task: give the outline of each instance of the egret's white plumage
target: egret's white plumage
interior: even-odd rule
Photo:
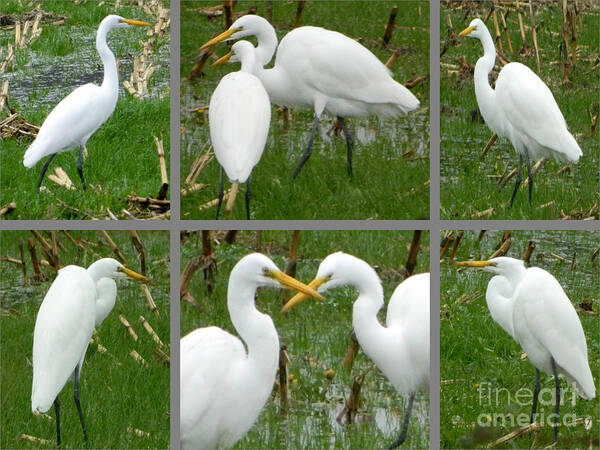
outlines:
[[[181,395],[180,426],[182,448],[198,450],[230,447],[245,435],[252,426],[270,395],[275,378],[279,354],[279,341],[277,332],[271,318],[257,310],[254,303],[254,297],[258,287],[288,287],[322,299],[315,291],[281,272],[270,259],[263,255],[255,253],[245,256],[233,268],[229,278],[227,302],[232,323],[247,347],[247,351],[240,339],[216,327],[199,328],[182,338],[180,346],[180,391]]]
[[[248,181],[254,167],[260,160],[266,143],[270,123],[271,111],[269,97],[260,80],[250,72],[255,62],[254,46],[246,41],[235,42],[232,48],[232,60],[242,62],[241,71],[231,73],[223,77],[211,97],[209,107],[209,123],[211,140],[216,158],[232,183],[243,183]],[[222,200],[222,183],[220,183],[219,199]],[[247,218],[249,219],[249,206],[247,202]]]
[[[499,136],[509,139],[520,158],[518,180],[511,198],[511,206],[520,181],[522,160],[525,156],[528,166],[530,159],[544,157],[553,158],[559,161],[577,162],[582,153],[581,149],[567,128],[565,120],[551,92],[544,82],[529,67],[517,62],[509,63],[503,67],[498,76],[494,90],[490,85],[488,77],[495,64],[496,52],[493,40],[482,19],[475,19],[458,35],[480,39],[484,50],[484,56],[480,58],[475,65],[474,78],[475,91],[479,109],[488,127]],[[530,202],[532,177],[529,172],[530,182]]]
[[[106,43],[106,38],[109,31],[114,28],[125,28],[131,26],[152,26],[148,23],[134,20],[126,19],[116,15],[109,15],[102,20],[96,33],[96,47],[104,68],[104,78],[101,87],[90,83],[79,87],[58,103],[46,118],[40,129],[36,138],[24,154],[23,165],[29,169],[46,156],[50,156],[42,172],[38,186],[40,185],[48,165],[55,155],[75,147],[80,147],[78,168],[82,183],[85,189],[85,182],[81,165],[81,153],[91,135],[112,115],[117,103],[119,83],[115,57]]]
[[[430,347],[429,328],[430,277],[428,273],[419,274],[410,277],[398,285],[391,298],[387,308],[386,326],[381,325],[376,315],[384,305],[383,289],[379,277],[373,268],[363,260],[342,252],[338,252],[328,256],[321,262],[316,277],[309,285],[321,292],[344,285],[349,285],[358,289],[359,295],[354,303],[352,321],[354,330],[360,346],[400,393],[407,397],[409,402],[400,436],[390,448],[398,447],[405,439],[415,393],[421,389],[428,389],[429,371],[429,351]],[[299,293],[285,305],[284,310],[289,310],[307,297]]]
[[[104,258],[95,262],[87,269],[72,265],[62,268],[46,294],[38,312],[34,329],[33,350],[33,376],[31,402],[32,412],[46,412],[57,400],[58,395],[70,377],[75,375],[77,392],[78,377],[81,371],[84,358],[95,324],[99,323],[97,317],[97,301],[103,301],[104,294],[99,297],[97,289],[106,283],[102,280],[128,276],[132,278],[147,281],[144,277],[124,267],[116,259]],[[57,418],[57,440],[60,445],[59,421]],[[81,412],[80,416],[85,437],[85,429]],[[102,314],[111,312],[102,307]]]
[[[96,292],[95,325],[97,329],[113,309],[116,301],[117,291],[117,287],[116,283],[112,278],[104,277],[99,280],[96,284]]]
[[[492,318],[519,343],[534,367],[550,375],[554,375],[554,364],[558,374],[562,373],[583,399],[591,399],[595,397],[595,385],[589,365],[585,335],[579,318],[571,302],[556,278],[546,271],[536,267],[526,268],[523,261],[508,257],[499,257],[484,261],[468,261],[455,264],[470,267],[479,267],[496,275],[489,282],[486,292],[486,302]],[[535,413],[535,405],[532,412],[532,420]]]
[[[309,146],[301,163],[295,172],[295,176],[310,154],[317,124],[323,112],[338,117],[364,117],[375,115],[383,118],[395,117],[418,108],[420,102],[411,92],[391,77],[390,72],[367,48],[341,33],[311,26],[303,26],[290,31],[281,41],[278,48],[275,30],[267,20],[255,15],[246,15],[236,20],[227,31],[207,42],[202,49],[227,39],[239,39],[252,35],[257,37],[256,60],[252,72],[260,79],[268,92],[272,103],[282,106],[314,110],[315,116]],[[341,122],[349,147],[348,164],[351,172],[351,157],[352,139],[342,120]],[[277,50],[273,69],[264,69]]]

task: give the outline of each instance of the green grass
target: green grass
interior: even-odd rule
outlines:
[[[500,192],[497,185],[518,163],[518,156],[508,140],[499,139],[482,159],[480,155],[492,133],[480,119],[472,120],[472,112],[477,110],[472,74],[456,73],[463,55],[469,65],[474,65],[483,52],[480,41],[460,37],[456,43],[451,43],[442,58],[440,86],[441,94],[441,219],[460,219],[479,218],[476,213],[493,208],[493,213],[483,219],[557,219],[563,213],[577,219],[592,214],[598,219],[598,209],[591,208],[598,201],[599,159],[598,130],[591,134],[591,116],[597,114],[598,103],[599,71],[597,64],[597,50],[599,45],[598,24],[600,12],[597,6],[582,9],[581,20],[577,27],[577,65],[571,68],[572,86],[564,85],[560,51],[562,36],[562,9],[557,7],[541,6],[536,4],[536,23],[541,65],[541,77],[551,90],[564,116],[569,128],[583,151],[583,156],[577,164],[571,164],[571,170],[561,174],[557,173],[563,165],[553,161],[547,162],[534,179],[532,206],[528,203],[526,187],[521,186],[512,209],[508,206],[514,183],[514,178]],[[441,45],[443,49],[448,34],[447,17],[451,18],[456,35],[474,18],[487,16],[489,5],[482,3],[472,6],[467,10],[443,3],[441,11]],[[525,64],[536,71],[535,52],[525,55],[517,53],[521,46],[517,14],[513,12],[506,19],[515,53],[509,53],[503,33],[504,55],[508,60]],[[495,80],[500,68],[498,61],[491,80]],[[486,24],[493,34],[493,22],[491,18]],[[529,25],[528,11],[524,20]],[[531,38],[528,30],[527,38],[531,45]]]
[[[485,293],[491,274],[471,269],[463,271],[443,263],[441,269],[441,321],[440,342],[441,392],[440,396],[441,448],[481,448],[500,437],[518,428],[518,424],[503,423],[497,418],[502,416],[525,419],[524,425],[528,424],[534,381],[534,368],[528,360],[521,358],[522,351],[519,345],[492,320],[485,302]],[[598,261],[590,262],[590,257],[598,245],[598,233],[565,231],[512,231],[512,245],[507,256],[521,258],[530,240],[537,244],[531,258],[531,265],[545,269],[556,277],[576,308],[586,336],[590,366],[597,385],[600,363],[599,359],[600,345],[598,322],[598,312],[600,307]],[[566,402],[560,407],[560,418],[592,418],[591,430],[586,430],[581,422],[576,426],[560,426],[558,438],[558,448],[597,448],[600,425],[598,421],[599,399],[586,400],[576,397],[575,404],[570,403],[574,397],[572,388],[565,394],[566,380],[561,376],[561,385]],[[541,374],[542,391],[538,408],[538,420],[544,420],[544,426],[538,431],[507,442],[497,448],[543,448],[552,443],[553,432],[547,421],[549,415],[554,412],[554,382],[552,377]],[[470,260],[487,259],[496,250],[503,233],[489,230],[478,244],[475,232],[465,232],[454,260]],[[579,304],[587,299],[593,303],[593,313],[583,311]],[[457,301],[464,295],[471,296],[477,294],[473,301]],[[577,257],[574,270],[570,270],[570,261],[575,253]],[[567,262],[560,261],[553,253],[565,258]],[[521,400],[516,400],[516,395],[522,395]]]
[[[169,233],[161,231],[138,231],[139,237],[145,247],[147,274],[154,282],[149,288],[159,311],[159,317],[154,317],[137,282],[118,280],[117,302],[114,309],[97,330],[97,339],[108,351],[102,354],[95,343],[90,344],[84,362],[80,384],[80,398],[90,441],[85,444],[73,398],[73,381],[68,381],[60,395],[61,407],[61,448],[169,448],[169,416],[170,388],[169,367],[154,356],[156,345],[142,326],[139,317],[144,316],[163,342],[168,345],[170,332],[169,271]],[[32,282],[33,270],[28,253],[26,258],[29,284],[24,285],[20,267],[3,261],[0,266],[2,300],[0,337],[1,377],[1,448],[56,448],[54,409],[48,411],[48,417],[35,416],[31,413],[32,351],[34,325],[38,309],[56,273],[47,266],[42,268],[51,281]],[[114,256],[99,233],[94,231],[69,231],[78,242],[84,239],[93,244],[84,244],[88,250],[81,252],[60,232],[56,234],[58,242],[64,246],[64,250],[59,249],[60,265],[74,264],[86,267],[99,258]],[[0,236],[2,244],[0,255],[19,258],[18,241],[24,241],[27,254],[27,239],[32,236],[26,231],[2,231]],[[127,231],[110,231],[110,235],[122,251],[130,268],[140,272],[138,256]],[[134,342],[118,319],[120,314],[124,315],[138,335],[138,341]],[[21,433],[48,440],[48,444],[32,443],[19,439]],[[135,350],[147,361],[145,366],[128,355],[131,350]],[[141,437],[128,431],[129,427],[150,433]]]
[[[18,208],[5,217],[9,219],[83,219],[107,217],[107,207],[117,215],[124,208],[136,213],[127,203],[127,196],[134,193],[140,196],[156,197],[160,184],[159,165],[153,135],[163,140],[168,171],[170,146],[169,125],[170,111],[169,100],[169,43],[168,34],[157,39],[150,60],[158,68],[148,82],[149,96],[141,100],[134,98],[120,86],[119,100],[113,114],[87,141],[88,157],[82,165],[89,189],[84,193],[77,170],[78,148],[57,155],[47,171],[42,192],[35,190],[46,157],[28,171],[22,164],[23,156],[33,139],[23,137],[0,140],[0,205],[15,201]],[[95,48],[95,33],[101,20],[109,13],[154,22],[157,18],[147,16],[140,7],[123,4],[116,10],[114,1],[107,1],[100,6],[93,2],[86,2],[76,5],[70,2],[47,2],[42,5],[42,10],[67,17],[64,25],[41,24],[42,34],[25,48],[16,51],[16,62],[4,75],[9,81],[9,103],[26,121],[40,126],[55,105],[77,87],[90,82],[101,84],[103,76],[103,68]],[[134,56],[140,54],[146,37],[145,30],[135,27],[128,29],[116,29],[109,34],[108,43],[120,63],[120,81],[130,78]],[[65,170],[77,189],[70,191],[51,182],[47,177],[59,166]],[[32,5],[24,2],[7,1],[3,3],[3,12],[20,17],[32,9]],[[0,47],[6,48],[7,43],[14,41],[14,30],[2,29],[0,33]],[[148,217],[150,213],[142,211],[136,214],[141,218]]]
[[[314,145],[313,154],[296,180],[292,180],[292,173],[307,145],[313,118],[312,111],[291,110],[289,126],[284,126],[282,114],[273,106],[269,137],[261,160],[253,171],[251,217],[259,219],[424,219],[429,217],[429,105],[429,80],[411,89],[421,102],[421,110],[402,118],[382,122],[375,118],[367,120],[349,120],[348,124],[357,138],[353,163],[354,178],[350,180],[346,173],[346,145],[343,135],[330,137],[325,134],[333,124],[333,118],[324,115]],[[400,2],[395,31],[388,49],[381,47],[381,38],[394,2],[307,2],[302,15],[302,24],[320,26],[338,31],[358,40],[385,63],[394,49],[400,50],[400,57],[391,69],[395,80],[403,83],[417,76],[429,76],[429,5],[424,2]],[[181,41],[182,113],[181,178],[185,181],[193,161],[211,146],[207,118],[191,111],[208,105],[210,97],[222,76],[240,68],[234,65],[213,69],[208,63],[203,67],[204,76],[191,81],[185,80],[197,59],[199,47],[224,27],[222,17],[211,20],[199,15],[197,11],[218,2],[183,2],[181,6]],[[201,191],[182,197],[181,211],[183,219],[214,219],[215,208],[199,210],[199,206],[216,198],[219,175],[219,163],[214,158],[200,174],[197,183],[208,184]],[[279,40],[290,30],[296,14],[296,2],[273,2],[273,19]],[[266,4],[241,1],[235,7],[235,13],[245,12],[256,5],[258,15],[265,16]],[[245,219],[244,200],[240,195],[229,218]],[[228,47],[224,43],[214,49],[218,55],[224,54]],[[359,142],[365,134],[370,142]]]
[[[286,315],[280,312],[282,302],[291,294],[266,288],[258,294],[257,308],[273,318],[281,343],[286,345],[290,361],[287,372],[295,377],[289,385],[289,408],[287,414],[281,412],[278,388],[274,391],[258,420],[245,438],[236,444],[235,448],[386,448],[399,434],[405,402],[385,377],[376,369],[368,373],[362,388],[358,423],[340,425],[335,420],[348,394],[353,378],[373,365],[361,351],[357,357],[351,374],[345,373],[341,363],[346,351],[351,330],[352,305],[357,293],[349,287],[328,291],[326,304],[308,301]],[[356,255],[377,268],[382,279],[387,302],[393,290],[400,283],[412,235],[410,231],[300,231],[296,278],[307,283],[315,276],[320,261],[330,253],[340,250]],[[213,295],[207,296],[202,274],[198,272],[192,279],[189,291],[201,306],[201,314],[187,303],[182,301],[180,322],[182,336],[199,327],[218,326],[235,335],[226,306],[226,290],[230,271],[242,256],[258,250],[272,258],[281,269],[285,268],[292,233],[288,231],[262,231],[260,250],[256,246],[257,232],[239,231],[235,245],[228,245],[223,240],[223,232],[218,232],[219,245],[212,241],[217,263]],[[405,448],[429,448],[429,397],[422,393],[417,396]],[[182,244],[182,269],[192,257],[197,257],[202,250],[198,232]],[[426,272],[429,267],[429,234],[424,232],[421,241],[422,247],[415,272]],[[329,384],[324,374],[326,369],[334,369],[335,375]],[[381,417],[374,421],[375,413],[391,421],[387,429]]]

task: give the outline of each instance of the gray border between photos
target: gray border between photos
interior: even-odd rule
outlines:
[[[171,51],[170,68],[171,108],[170,117],[171,217],[170,221],[100,221],[0,220],[0,230],[55,230],[59,229],[74,230],[161,230],[170,232],[170,247],[171,281],[170,285],[171,341],[171,369],[170,374],[171,396],[170,449],[179,449],[179,350],[180,328],[179,318],[180,306],[179,301],[175,301],[179,295],[180,258],[179,231],[188,229],[293,230],[407,230],[420,229],[430,231],[431,313],[430,439],[430,449],[439,448],[440,432],[440,347],[439,343],[440,333],[439,309],[440,305],[440,267],[435,261],[439,261],[440,230],[457,229],[473,230],[486,229],[547,230],[599,231],[600,221],[590,221],[466,220],[440,220],[440,158],[440,69],[439,62],[440,40],[440,5],[438,1],[430,2],[430,210],[430,220],[340,221],[336,220],[276,221],[263,220],[251,221],[180,221],[180,166],[179,162],[180,146],[179,137],[180,121],[180,73],[180,0],[171,0]],[[401,3],[409,0],[397,0]]]

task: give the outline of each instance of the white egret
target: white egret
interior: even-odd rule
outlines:
[[[74,398],[83,432],[85,441],[87,441],[87,433],[79,398],[79,380],[86,351],[98,316],[97,302],[104,294],[98,291],[100,281],[109,278],[129,277],[141,281],[149,281],[147,278],[125,267],[115,259],[103,258],[93,263],[87,270],[78,266],[70,265],[60,269],[56,278],[46,294],[38,312],[34,331],[33,350],[33,377],[31,403],[32,412],[47,412],[54,403],[56,418],[57,446],[61,444],[60,427],[60,408],[58,395],[70,377],[74,376]]]
[[[261,82],[251,71],[256,62],[253,44],[246,41],[241,41],[234,44],[230,53],[213,64],[218,65],[230,60],[242,62],[241,71],[231,73],[223,77],[211,97],[209,107],[209,121],[211,140],[216,158],[221,166],[216,219],[218,219],[223,197],[223,169],[232,183],[246,183],[246,217],[250,220],[250,182],[252,170],[261,158],[269,131],[271,111],[269,97]]]
[[[328,256],[321,262],[316,277],[308,286],[322,293],[330,289],[345,285],[353,286],[358,290],[359,296],[353,306],[353,326],[358,342],[365,353],[379,368],[401,394],[408,398],[400,436],[389,448],[396,448],[406,440],[409,421],[416,392],[423,388],[428,389],[430,358],[429,313],[430,294],[430,278],[428,273],[417,274],[406,279],[395,290],[388,305],[386,321],[386,327],[380,324],[377,314],[384,304],[383,290],[380,279],[373,268],[363,260],[342,252],[337,252]],[[287,302],[283,309],[288,310],[307,298],[304,294],[298,294]]]
[[[37,187],[41,186],[45,172],[57,153],[64,152],[79,145],[78,172],[85,191],[86,187],[82,165],[84,148],[88,139],[112,114],[117,104],[119,83],[115,57],[106,43],[106,38],[109,31],[114,28],[126,28],[132,26],[153,26],[149,23],[136,20],[125,19],[116,15],[109,15],[102,20],[96,33],[96,47],[104,67],[104,78],[101,86],[89,83],[79,87],[58,103],[46,118],[41,127],[36,138],[24,154],[23,165],[28,168],[32,167],[45,156],[49,156],[43,167]]]
[[[261,254],[255,253],[243,257],[233,268],[229,278],[227,303],[232,323],[244,342],[238,338],[217,327],[199,328],[182,338],[180,348],[180,395],[181,399],[180,422],[181,448],[198,450],[230,447],[245,435],[254,423],[272,391],[279,357],[279,342],[278,335],[271,318],[256,309],[254,301],[257,287],[285,287],[305,293],[318,299],[323,299],[317,292],[279,270],[269,258]]]
[[[513,62],[503,67],[498,76],[494,90],[489,83],[488,76],[495,64],[496,52],[493,40],[483,21],[475,18],[459,35],[479,39],[483,45],[484,56],[479,58],[475,66],[474,77],[475,92],[479,109],[488,127],[499,136],[507,138],[512,144],[519,156],[519,162],[516,182],[510,201],[512,205],[522,178],[521,174],[523,158],[525,158],[529,181],[529,204],[532,198],[533,177],[531,170],[530,160],[545,156],[560,161],[577,162],[582,152],[574,138],[569,132],[564,118],[551,92],[544,82],[530,69],[521,63]]]
[[[587,347],[584,331],[575,309],[556,278],[546,271],[537,267],[525,268],[524,261],[508,257],[499,257],[484,261],[454,262],[460,266],[481,268],[496,275],[489,282],[486,292],[486,302],[492,318],[510,335],[518,342],[535,368],[535,384],[532,409],[530,421],[534,422],[540,385],[539,370],[555,377],[556,395],[554,433],[553,442],[557,441],[557,427],[560,398],[560,385],[558,374],[562,373],[583,399],[591,399],[595,397],[595,385],[588,362]]]
[[[314,110],[315,115],[307,148],[293,174],[294,179],[310,156],[319,121],[323,112],[336,117],[346,137],[347,147],[348,173],[352,176],[352,158],[353,138],[344,121],[344,117],[364,117],[375,115],[384,118],[393,118],[416,109],[419,105],[418,99],[406,88],[391,77],[390,72],[367,48],[341,33],[311,26],[303,26],[290,31],[282,40],[277,49],[277,37],[273,26],[264,18],[254,15],[245,15],[234,22],[228,30],[212,39],[200,48],[204,49],[224,40],[239,39],[251,35],[256,36],[258,43],[256,50],[257,57],[253,72],[263,83],[272,103],[282,106]],[[277,50],[274,68],[264,69]]]

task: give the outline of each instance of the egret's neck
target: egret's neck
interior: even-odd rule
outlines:
[[[485,55],[479,58],[475,66],[474,77],[475,92],[480,111],[486,123],[493,131],[502,135],[501,130],[497,129],[500,125],[495,123],[494,119],[497,115],[496,94],[490,85],[488,76],[494,67],[496,56],[495,47],[491,36],[488,31],[481,39]]]
[[[277,47],[278,41],[274,28],[269,23],[268,26],[262,27],[256,34],[258,45],[256,49],[257,62],[262,66],[267,65],[272,59]]]
[[[486,291],[486,302],[493,320],[499,324],[503,330],[516,340],[515,336],[513,315],[516,296],[516,289],[525,273],[525,268],[521,270],[516,270],[507,276],[501,275],[497,275],[492,278],[488,284]]]
[[[108,89],[112,92],[118,92],[118,76],[116,64],[116,60],[114,55],[108,46],[106,41],[107,35],[110,30],[110,26],[106,23],[102,22],[98,29],[96,37],[96,48],[103,64],[104,72],[104,77],[102,85],[102,89]]]
[[[241,71],[252,74],[256,74],[260,70],[263,68],[257,64],[256,56],[255,52],[249,52],[245,54],[241,61]]]
[[[111,276],[107,272],[106,268],[102,262],[102,260],[99,260],[90,265],[87,269],[87,272],[94,282],[96,284],[103,278]]]
[[[228,289],[228,308],[232,322],[236,330],[248,348],[248,362],[258,369],[274,376],[277,364],[279,352],[279,341],[277,332],[270,317],[261,313],[256,309],[254,301],[256,287],[242,282],[235,277],[230,277]]]
[[[363,270],[354,274],[354,280],[353,285],[359,292],[359,297],[355,302],[353,308],[353,325],[358,341],[365,352],[373,359],[371,355],[378,354],[381,350],[381,343],[384,342],[384,336],[387,330],[378,320],[377,314],[384,304],[383,289],[380,280],[376,273],[370,266],[366,265],[369,270]]]

